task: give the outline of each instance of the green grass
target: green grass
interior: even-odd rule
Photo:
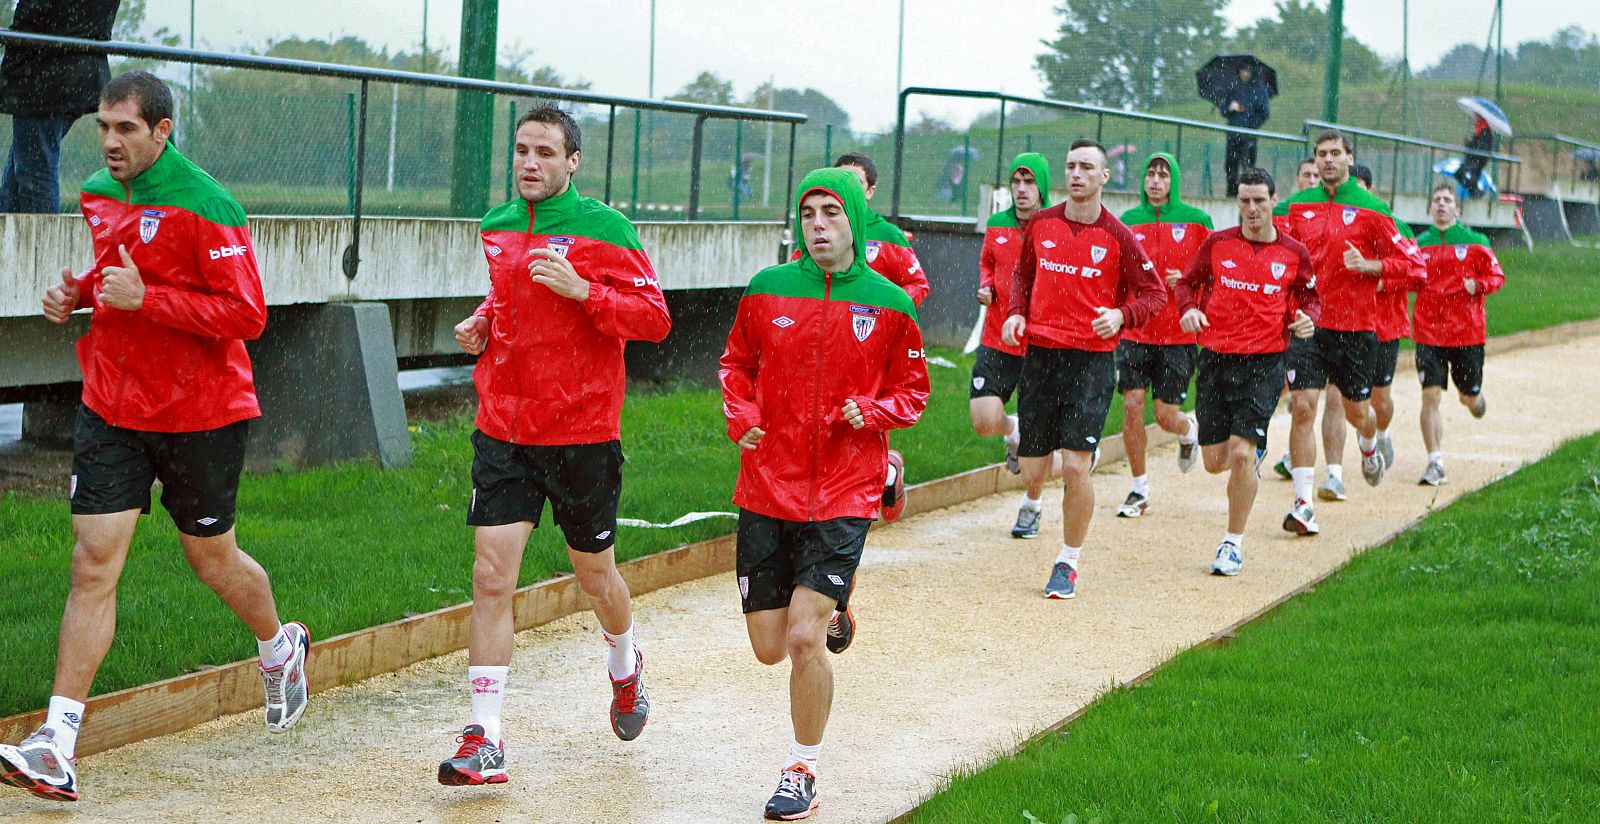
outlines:
[[[1546,242],[1530,251],[1515,249],[1496,252],[1506,273],[1506,283],[1502,290],[1487,299],[1489,335],[1500,335],[1600,316],[1600,249],[1583,249]]]
[[[1569,442],[1543,461],[1436,512],[1403,536],[1356,559],[1332,579],[1242,631],[1228,644],[1185,651],[1142,686],[1107,693],[1072,725],[981,772],[958,777],[910,818],[911,822],[1054,822],[1517,821],[1592,821],[1600,800],[1600,563],[1600,435]]]

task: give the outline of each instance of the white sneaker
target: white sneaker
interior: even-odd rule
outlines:
[[[25,789],[43,798],[61,801],[77,801],[75,761],[63,756],[54,739],[54,729],[42,727],[16,746],[0,745],[0,783]]]
[[[1283,530],[1302,536],[1319,534],[1320,529],[1315,520],[1313,508],[1309,502],[1297,499],[1294,505],[1283,521]]]
[[[269,733],[283,733],[294,727],[305,711],[308,701],[308,685],[306,670],[310,639],[307,629],[299,621],[284,625],[284,630],[292,645],[293,651],[289,659],[283,665],[272,668],[261,668],[265,694],[265,722]]]
[[[1329,474],[1317,491],[1317,498],[1326,501],[1338,502],[1347,500],[1347,492],[1341,480]]]
[[[1375,448],[1372,454],[1362,456],[1362,468],[1363,478],[1369,486],[1378,486],[1381,482],[1387,465],[1381,450]]]
[[[1384,461],[1385,467],[1393,467],[1395,464],[1395,453],[1393,443],[1391,437],[1386,433],[1376,438],[1376,446],[1377,450],[1382,456]]]
[[[1187,473],[1196,465],[1199,453],[1199,448],[1197,440],[1193,443],[1185,444],[1180,439],[1177,457],[1177,461],[1180,472]],[[1185,415],[1190,427],[1189,431],[1198,437],[1198,425],[1196,416],[1191,412]]]
[[[1231,541],[1223,540],[1219,546],[1211,570],[1213,574],[1225,576],[1233,576],[1238,575],[1242,568],[1242,554],[1239,546]]]

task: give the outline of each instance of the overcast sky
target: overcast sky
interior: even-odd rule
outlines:
[[[897,0],[809,0],[803,3],[762,0],[657,0],[655,95],[667,96],[706,69],[733,81],[740,96],[771,77],[783,87],[815,87],[843,104],[857,130],[892,129],[895,114]],[[1032,60],[1058,25],[1053,0],[906,0],[904,84],[992,89],[1025,95],[1043,94]],[[566,76],[587,79],[597,92],[641,96],[648,91],[650,0],[503,0],[500,5],[500,49],[532,49],[534,63],[550,63]],[[199,46],[229,52],[288,35],[328,37],[351,34],[392,50],[415,50],[421,40],[424,0],[208,0],[197,4],[196,35]],[[1411,0],[1410,56],[1415,69],[1430,65],[1457,42],[1485,43],[1493,11],[1494,0]],[[1573,24],[1600,33],[1600,0],[1505,0],[1507,47],[1528,39],[1545,39],[1559,29]],[[1384,55],[1399,56],[1402,48],[1402,2],[1391,0],[1345,0],[1347,30]],[[459,36],[460,0],[427,0],[429,47],[455,54]],[[149,20],[188,37],[191,0],[148,0]],[[1235,29],[1273,13],[1273,0],[1231,0],[1224,12]],[[964,119],[976,110],[931,102],[913,107],[939,115]]]

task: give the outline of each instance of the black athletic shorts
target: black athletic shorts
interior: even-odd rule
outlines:
[[[1186,400],[1191,378],[1195,372],[1196,347],[1192,344],[1159,345],[1121,340],[1116,351],[1117,389],[1125,394],[1131,390],[1153,390],[1154,397],[1164,403],[1179,406]]]
[[[466,523],[473,526],[496,526],[528,521],[538,527],[546,500],[550,502],[554,520],[563,532],[568,545],[579,552],[598,553],[615,545],[623,459],[619,441],[559,446],[518,445],[502,441],[476,430],[470,436],[475,453],[471,471],[473,490]]]
[[[1357,402],[1369,399],[1374,376],[1377,372],[1378,341],[1375,331],[1338,331],[1318,327],[1308,345],[1290,346],[1287,373],[1291,389],[1323,389],[1330,381],[1338,387],[1345,398]]]
[[[75,419],[71,485],[71,512],[76,515],[108,514],[134,509],[149,513],[152,483],[159,479],[162,484],[161,501],[181,533],[198,537],[214,537],[228,532],[235,525],[237,492],[246,450],[248,421],[240,421],[217,429],[184,433],[153,432],[114,427],[86,406],[80,405]]]
[[[997,397],[1004,402],[1009,402],[1018,385],[1022,370],[1023,356],[1011,354],[980,345],[976,351],[976,358],[972,372],[970,398]]]
[[[1438,347],[1418,343],[1416,347],[1416,363],[1418,376],[1423,387],[1448,388],[1449,381],[1453,380],[1459,393],[1471,396],[1480,394],[1484,364],[1484,348],[1482,344],[1454,347]]]
[[[1378,343],[1376,366],[1372,383],[1373,387],[1388,387],[1392,385],[1394,374],[1397,368],[1400,339]]]
[[[1269,423],[1281,391],[1285,357],[1282,353],[1262,354],[1227,354],[1203,350],[1199,353],[1196,386],[1196,414],[1199,426],[1199,443],[1204,446],[1222,443],[1236,435],[1251,441],[1259,449],[1265,448]]]
[[[837,601],[842,609],[847,604],[872,519],[847,517],[811,522],[785,520],[740,509],[736,539],[736,572],[743,612],[748,613],[788,607],[796,586],[803,586]]]
[[[1113,353],[1031,346],[1025,356],[1019,390],[1018,412],[1021,431],[1019,455],[1025,457],[1044,457],[1059,448],[1092,453],[1104,431],[1106,418],[1114,391],[1115,370]]]

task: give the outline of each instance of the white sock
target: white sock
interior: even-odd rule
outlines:
[[[1025,492],[1020,505],[1023,508],[1039,511],[1042,507],[1041,499],[1032,498]]]
[[[887,488],[892,486],[896,483],[897,475],[896,467],[892,464],[888,464],[886,467],[886,479],[883,485]]]
[[[1315,467],[1291,467],[1291,475],[1296,499],[1300,501],[1310,501],[1312,497],[1312,491],[1314,483]]]
[[[281,666],[291,658],[294,650],[285,630],[281,623],[276,634],[270,639],[263,641],[258,639],[258,651],[262,668],[271,669]]]
[[[1077,569],[1081,552],[1081,547],[1072,547],[1064,544],[1057,559],[1056,563],[1065,563],[1075,570]]]
[[[1132,476],[1132,491],[1144,497],[1148,497],[1150,493],[1150,483],[1147,475]]]
[[[815,776],[817,768],[821,747],[820,743],[813,745],[804,745],[795,740],[791,745],[788,759],[785,767],[798,763],[804,764]]]
[[[1444,461],[1443,452],[1430,452],[1428,458],[1430,463],[1436,463],[1443,466]]]
[[[1342,484],[1342,464],[1328,464],[1327,469],[1328,477],[1340,481]]]
[[[1020,424],[1018,416],[1014,415],[1008,415],[1007,419],[1010,425],[1010,430],[1008,434],[1004,436],[1005,441],[1011,444],[1015,445],[1020,443]]]
[[[471,703],[471,723],[483,726],[484,738],[498,745],[502,743],[500,718],[503,694],[509,671],[509,666],[469,666],[468,675]]]
[[[1387,440],[1389,436],[1386,429],[1378,429],[1376,432],[1376,440],[1379,441]]]
[[[1242,548],[1242,534],[1234,533],[1225,533],[1224,541],[1233,543],[1237,547]]]
[[[1375,450],[1375,439],[1369,439],[1358,435],[1358,445],[1363,455],[1371,455]]]
[[[607,657],[607,665],[612,681],[622,681],[634,674],[637,664],[634,646],[634,627],[632,623],[624,633],[614,635],[602,630],[602,635],[608,646]]]
[[[1183,435],[1179,435],[1179,442],[1184,445],[1194,445],[1198,438],[1196,418],[1192,414],[1185,416],[1188,427]]]
[[[46,720],[44,726],[52,730],[55,743],[63,756],[69,759],[75,757],[75,746],[85,709],[84,704],[62,696],[52,696],[49,702]]]

